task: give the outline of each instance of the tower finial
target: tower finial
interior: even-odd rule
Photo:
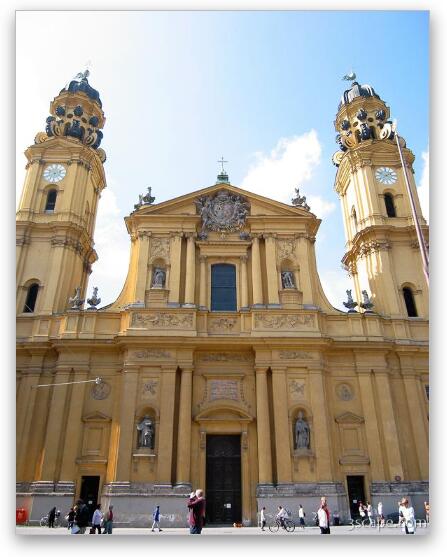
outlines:
[[[229,183],[229,178],[227,173],[224,168],[224,163],[225,163],[229,162],[225,160],[224,159],[223,155],[217,162],[221,164],[221,172],[218,174],[216,183]]]

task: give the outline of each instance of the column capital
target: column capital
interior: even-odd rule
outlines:
[[[184,235],[187,239],[188,241],[195,240],[195,233],[193,232],[185,232]]]
[[[208,256],[206,255],[199,255],[199,261],[202,263],[206,263],[207,259]]]
[[[245,254],[240,256],[240,261],[245,264],[246,262],[247,264],[248,259],[248,255]]]
[[[169,233],[170,238],[177,239],[181,239],[183,237],[184,233],[180,231],[173,231]]]
[[[271,241],[275,241],[278,234],[270,232],[269,233],[265,233],[262,235],[265,240]]]
[[[251,233],[252,243],[258,243],[260,238],[262,237],[262,234],[260,233]]]
[[[256,365],[254,369],[256,374],[266,374],[270,368],[270,365],[266,364],[268,365],[262,366]]]

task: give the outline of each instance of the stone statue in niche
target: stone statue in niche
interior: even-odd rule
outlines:
[[[152,288],[164,288],[166,280],[166,271],[161,268],[156,267],[154,270],[152,281]]]
[[[310,449],[310,430],[309,425],[303,416],[303,412],[299,411],[297,419],[295,423],[295,443],[296,449]]]
[[[141,422],[137,425],[137,429],[139,432],[139,438],[138,447],[148,448],[153,449],[154,435],[155,431],[153,421],[146,415]]]
[[[282,271],[281,274],[281,279],[282,287],[285,289],[291,289],[295,288],[294,277],[293,272],[291,271]]]

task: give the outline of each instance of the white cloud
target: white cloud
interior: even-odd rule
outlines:
[[[90,295],[93,286],[97,286],[99,290],[98,294],[101,298],[101,307],[114,301],[120,293],[125,281],[129,264],[130,246],[130,239],[121,213],[117,203],[117,198],[109,185],[103,192],[99,201],[95,233],[95,248],[98,254],[98,260],[93,266],[93,271],[89,280],[88,294]]]
[[[423,214],[427,221],[429,220],[429,150],[422,153],[422,158],[424,162],[423,170],[422,175],[419,186],[417,189],[422,211]]]
[[[256,158],[255,164],[251,166],[247,174],[240,184],[242,188],[289,204],[294,192],[294,188],[311,179],[314,170],[320,162],[321,154],[321,146],[315,130],[312,130],[299,136],[294,136],[287,138],[281,138],[269,154],[259,152],[255,154]],[[323,203],[319,203],[322,208]]]
[[[352,281],[348,276],[346,272],[341,269],[338,270],[328,270],[320,273],[320,278],[323,289],[329,301],[334,307],[343,311],[347,311],[342,302],[347,300],[346,289],[353,289]]]
[[[326,200],[320,196],[315,196],[311,195],[307,197],[307,201],[311,211],[313,213],[319,218],[323,218],[324,217],[336,209],[336,203],[332,202]]]

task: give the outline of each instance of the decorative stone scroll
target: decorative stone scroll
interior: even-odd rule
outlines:
[[[158,381],[154,379],[148,379],[150,380],[146,380],[143,384],[142,391],[143,398],[150,398],[154,396],[156,396],[157,393]]]
[[[297,329],[303,327],[315,327],[315,319],[314,315],[296,315],[290,314],[282,315],[256,314],[254,318],[254,329],[277,329],[281,330],[286,329]]]
[[[229,361],[248,362],[252,361],[251,355],[242,353],[222,352],[216,352],[214,353],[203,353],[199,354],[198,359],[201,361]]]
[[[99,382],[101,383],[95,384],[93,385],[91,389],[91,397],[96,400],[102,400],[106,399],[109,395],[111,391],[111,385],[104,381]]]
[[[279,358],[282,359],[313,359],[313,355],[307,352],[293,351],[284,350],[279,352]]]
[[[291,380],[289,384],[289,390],[291,397],[292,398],[296,399],[300,398],[304,398],[305,383],[300,381],[295,380]]]
[[[278,261],[286,259],[294,258],[295,243],[294,239],[289,239],[277,240],[277,257]]]
[[[156,312],[158,313],[150,313],[146,314],[138,313],[132,313],[131,326],[139,328],[154,329],[177,329],[192,328],[193,324],[193,313],[181,314]]]
[[[142,350],[132,352],[132,356],[139,359],[160,359],[171,358],[171,353],[162,350],[152,349],[148,349]]]
[[[163,258],[168,259],[170,251],[170,243],[169,238],[162,238],[152,237],[151,244],[151,260],[158,258]]]

